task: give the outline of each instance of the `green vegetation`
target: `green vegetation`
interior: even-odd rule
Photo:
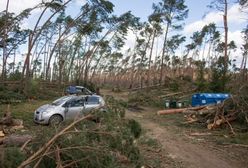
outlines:
[[[28,128],[32,128],[35,124],[33,122],[33,114],[36,109],[42,105],[46,104],[51,102],[53,100],[32,100],[29,102],[27,101],[22,103],[12,104],[10,106],[11,115],[15,118],[18,119],[22,119],[24,122],[24,126]],[[2,104],[1,106],[0,104],[0,116],[2,117],[4,113],[7,109],[7,105],[6,104]]]
[[[82,167],[125,167],[122,162],[127,162],[130,167],[142,166],[142,158],[138,148],[134,143],[135,140],[140,137],[142,129],[139,123],[134,120],[129,120],[124,118],[125,114],[124,108],[120,105],[118,105],[118,101],[114,100],[112,97],[107,98],[109,108],[108,112],[104,113],[96,111],[94,115],[100,119],[100,124],[89,120],[83,121],[75,125],[73,129],[59,137],[54,143],[48,152],[52,153],[43,157],[38,167],[54,167],[56,164],[56,148],[59,148],[60,152],[61,163],[70,163],[75,166],[76,165]],[[12,107],[12,116],[19,117],[24,120],[25,129],[29,129],[29,133],[33,133],[34,139],[28,146],[27,149],[30,152],[24,153],[20,152],[18,148],[6,147],[3,157],[5,159],[0,161],[9,167],[17,167],[23,160],[29,156],[31,151],[36,151],[40,148],[53,136],[72,122],[64,122],[56,128],[45,126],[36,126],[31,123],[33,113],[31,113],[38,105],[45,102],[32,102],[37,105],[30,106],[26,103],[21,105],[20,104]],[[18,156],[18,160],[13,161],[13,156]],[[78,161],[74,164],[72,161]],[[37,132],[37,127],[40,130]],[[32,165],[36,163],[35,161]]]
[[[0,159],[0,163],[1,167],[6,168],[16,168],[25,158],[24,154],[20,151],[20,148],[16,147],[7,147],[9,148],[4,148],[0,153],[2,153],[4,159]]]
[[[160,98],[154,97],[154,95],[148,92],[144,92],[142,90],[141,92],[137,92],[130,95],[128,99],[128,104],[132,104],[137,103],[140,105],[149,106],[161,107],[163,106],[163,102],[162,101]]]

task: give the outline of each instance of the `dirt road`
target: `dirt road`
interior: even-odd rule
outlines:
[[[184,134],[179,134],[179,136],[175,134],[175,131],[170,131],[177,127],[174,125],[167,127],[164,126],[159,123],[155,122],[148,117],[152,114],[156,114],[157,109],[152,108],[148,107],[142,107],[144,111],[126,110],[126,118],[131,118],[137,120],[141,124],[143,129],[146,130],[146,135],[151,138],[156,139],[161,145],[162,151],[166,151],[163,154],[175,161],[181,163],[176,166],[173,163],[171,166],[167,164],[162,167],[175,167],[198,168],[248,168],[248,161],[246,157],[248,150],[246,149],[233,149],[229,147],[216,146],[216,144],[205,141],[198,143],[194,142],[190,137]],[[109,93],[118,99],[127,100],[127,94],[122,94],[106,92]]]
[[[229,153],[225,153],[225,151],[216,150],[208,144],[201,144],[193,143],[183,139],[186,137],[179,137],[174,135],[174,133],[159,124],[145,118],[146,113],[151,113],[153,109],[149,108],[148,110],[146,107],[144,112],[140,113],[133,111],[128,111],[127,109],[126,116],[127,118],[131,118],[135,119],[140,122],[140,123],[145,130],[147,130],[147,135],[152,138],[154,138],[159,141],[163,149],[168,152],[167,155],[173,159],[178,161],[179,159],[182,163],[183,167],[198,168],[244,168],[244,163],[240,163],[239,158],[234,155]]]

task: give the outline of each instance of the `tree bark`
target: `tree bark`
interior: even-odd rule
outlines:
[[[143,74],[144,68],[143,63],[145,56],[146,58],[146,54],[151,38],[152,34],[150,34],[148,38],[148,40],[145,46],[144,52],[142,56],[141,57],[140,65],[141,64],[139,67],[139,71],[138,74],[139,72],[140,84],[141,89],[143,86],[143,81],[144,77]]]
[[[229,60],[228,55],[228,30],[227,15],[227,11],[228,5],[227,0],[224,0],[224,13],[223,17],[224,25],[225,36],[224,39],[225,37],[224,52],[224,72],[223,76],[225,81],[226,81],[228,69],[228,64]],[[225,90],[225,84],[224,82],[223,90]]]
[[[156,30],[154,30],[154,34],[153,35],[151,47],[149,57],[149,61],[148,65],[149,63],[148,68],[148,79],[147,77],[148,81],[148,87],[151,83],[151,80],[150,82],[151,79],[150,80],[151,71],[151,59],[153,51],[154,43],[156,35]]]
[[[160,75],[159,82],[161,86],[163,82],[163,78],[164,64],[164,59],[166,51],[165,51],[167,47],[166,48],[167,44],[167,40],[168,34],[170,24],[171,23],[167,22],[166,32],[165,33],[163,46],[161,60]]]
[[[7,56],[7,47],[8,31],[8,12],[9,4],[9,0],[7,0],[6,9],[6,19],[4,27],[4,31],[3,42],[3,58],[2,73],[2,80],[4,81],[6,76],[6,72]]]

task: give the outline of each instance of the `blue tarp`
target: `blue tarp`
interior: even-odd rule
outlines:
[[[226,99],[230,97],[230,94],[226,93],[199,93],[192,95],[192,105],[193,107],[198,106],[204,105],[217,104],[222,102]]]
[[[67,93],[70,94],[77,94],[78,92],[77,88],[75,87],[77,86],[69,86],[66,90]]]

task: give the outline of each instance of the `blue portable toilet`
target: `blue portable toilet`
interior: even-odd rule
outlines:
[[[192,96],[192,107],[206,105],[214,104],[218,104],[222,102],[226,99],[230,97],[230,94],[224,93],[198,93],[193,95]]]

